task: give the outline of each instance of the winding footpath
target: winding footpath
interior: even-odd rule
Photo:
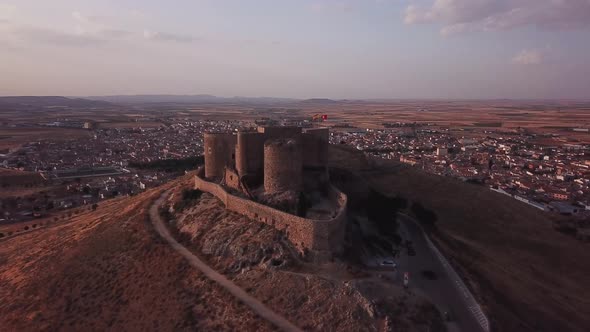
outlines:
[[[179,243],[173,238],[159,214],[159,208],[168,195],[168,192],[164,192],[152,205],[149,211],[150,219],[154,227],[161,237],[165,239],[171,247],[186,259],[190,265],[202,272],[207,278],[215,282],[249,307],[258,315],[283,331],[303,331],[297,327],[286,319],[273,311],[260,301],[250,295],[234,283],[221,274],[217,272]]]

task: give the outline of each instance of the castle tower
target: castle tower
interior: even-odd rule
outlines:
[[[302,152],[296,139],[280,139],[266,142],[264,146],[264,190],[269,193],[287,191],[301,191],[303,187],[302,162]]]
[[[224,170],[226,166],[233,164],[235,157],[235,153],[236,137],[230,133],[205,133],[204,136],[205,162],[205,177],[210,179],[213,178],[222,178],[224,174]]]
[[[237,136],[236,157],[236,169],[240,177],[251,175],[252,176],[262,175],[264,164],[264,141],[267,139],[263,133],[253,132],[239,132]]]
[[[304,167],[313,168],[323,168],[327,167],[329,150],[329,128],[310,128],[305,130],[301,137],[302,145],[302,150],[304,151],[303,162]]]

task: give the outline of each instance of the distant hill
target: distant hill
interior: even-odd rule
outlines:
[[[8,97],[0,97],[0,108],[5,109],[13,109],[18,110],[22,109],[41,108],[67,107],[72,108],[83,108],[104,107],[113,106],[109,102],[76,98],[69,98],[58,96],[10,96]]]
[[[308,104],[324,104],[328,105],[333,104],[337,104],[341,103],[341,101],[333,100],[334,99],[318,98],[314,98],[310,99],[307,99],[301,102]]]
[[[197,95],[125,95],[99,96],[86,97],[93,100],[104,101],[120,104],[147,104],[156,103],[179,104],[212,103],[283,103],[296,101],[295,99],[262,97],[239,97],[239,96],[228,98],[205,94],[201,94]]]

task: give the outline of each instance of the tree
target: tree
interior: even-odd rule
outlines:
[[[411,211],[420,223],[425,226],[434,226],[438,218],[435,212],[426,208],[419,202],[414,202],[411,207]]]
[[[380,230],[386,234],[392,235],[397,233],[397,224],[396,215],[399,210],[407,207],[407,200],[402,197],[391,197],[383,194],[375,190],[371,189],[367,203],[367,215],[369,219],[376,223]]]
[[[297,215],[300,217],[305,217],[310,206],[308,205],[310,205],[304,193],[300,191],[299,196],[297,202]]]

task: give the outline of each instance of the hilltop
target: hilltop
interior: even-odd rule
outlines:
[[[229,295],[194,270],[152,231],[146,218],[146,211],[155,197],[159,196],[160,188],[134,197],[117,199],[105,202],[95,211],[84,211],[67,220],[5,240],[0,248],[0,296],[3,300],[0,304],[0,323],[6,330],[86,330],[181,330],[194,329],[213,330],[258,329],[269,332],[272,328]],[[168,187],[174,186],[179,182],[171,182]]]
[[[419,295],[410,296],[390,281],[353,269],[339,261],[316,265],[302,261],[294,253],[294,248],[273,228],[227,211],[218,200],[206,193],[191,193],[193,173],[138,195],[102,202],[96,211],[82,209],[63,221],[40,222],[43,227],[2,240],[0,254],[0,324],[10,330],[104,329],[123,330],[246,330],[269,331],[275,329],[224,290],[193,268],[156,234],[146,211],[162,192],[173,189],[167,204],[174,209],[169,227],[179,242],[218,271],[281,315],[306,330],[338,330],[377,331],[387,326],[402,331],[426,330],[444,331],[440,315],[430,302]],[[554,230],[547,215],[507,197],[491,192],[487,188],[425,173],[398,163],[367,158],[356,149],[331,145],[330,163],[333,171],[352,174],[353,181],[335,180],[354,202],[371,190],[419,203],[436,214],[438,220],[428,233],[463,277],[488,314],[494,331],[585,331],[590,324],[587,300],[590,296],[584,282],[590,270],[585,264],[590,258],[586,245]]]
[[[345,266],[334,263],[319,267],[299,261],[290,244],[282,241],[274,228],[226,211],[219,201],[205,193],[196,199],[183,200],[183,193],[193,186],[193,173],[165,185],[133,197],[120,198],[102,202],[96,211],[89,210],[77,211],[68,220],[52,222],[42,228],[5,239],[0,248],[0,296],[5,300],[0,303],[0,325],[11,330],[56,330],[60,329],[81,330],[226,330],[269,331],[275,329],[219,286],[206,279],[203,274],[193,268],[156,233],[146,212],[161,192],[173,188],[169,203],[175,206],[175,223],[170,224],[171,230],[184,245],[245,290],[285,317],[305,330],[329,331],[335,330],[376,331],[386,326],[396,326],[401,330],[430,329],[434,331],[445,331],[436,308],[420,296],[409,296],[399,288],[377,278],[353,280],[351,273]]]

